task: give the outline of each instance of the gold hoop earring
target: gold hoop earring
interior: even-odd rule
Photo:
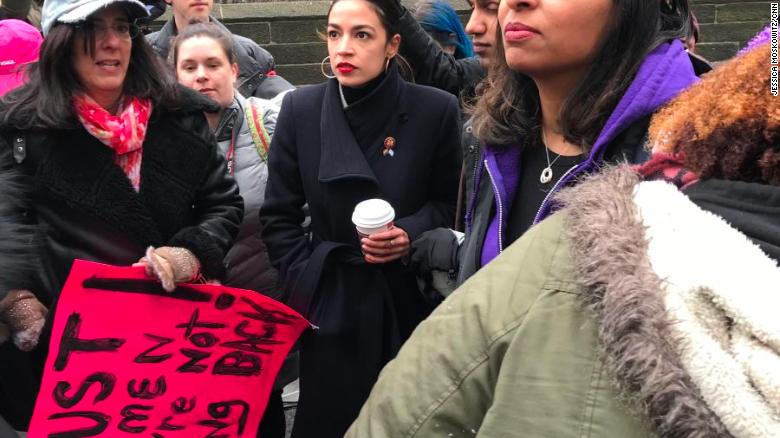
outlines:
[[[389,66],[390,61],[392,58],[393,57],[388,57],[386,61],[385,70],[384,68],[385,73],[387,73]]]
[[[329,56],[326,56],[321,63],[321,72],[323,75],[324,76],[329,79],[334,78],[337,76],[335,75],[328,75],[325,71],[325,66],[326,62],[329,63]]]

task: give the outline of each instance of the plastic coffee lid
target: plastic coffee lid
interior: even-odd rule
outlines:
[[[356,205],[352,216],[352,220],[355,225],[370,228],[378,227],[386,224],[393,220],[395,216],[394,208],[388,202],[381,199],[370,199],[361,202]]]

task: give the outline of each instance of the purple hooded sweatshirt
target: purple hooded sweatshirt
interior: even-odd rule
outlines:
[[[638,71],[635,78],[609,118],[594,144],[587,159],[565,174],[554,186],[542,204],[533,223],[538,223],[552,213],[556,208],[551,195],[563,187],[571,184],[579,176],[597,169],[610,142],[633,123],[651,114],[689,86],[698,81],[686,51],[680,41],[675,40],[659,46],[646,57]],[[483,163],[475,177],[475,197],[485,168],[491,181],[497,209],[488,226],[482,249],[480,266],[485,266],[505,248],[504,235],[507,224],[507,216],[516,192],[519,179],[519,170],[520,148],[515,145],[499,147],[487,145],[482,155]],[[476,202],[472,198],[466,220],[467,226],[470,228]]]

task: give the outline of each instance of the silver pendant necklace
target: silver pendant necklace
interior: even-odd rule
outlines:
[[[550,162],[549,151],[547,144],[546,137],[544,127],[541,130],[541,135],[546,155],[547,165],[542,171],[539,179],[542,184],[546,184],[550,182],[553,178],[553,174],[552,165],[562,156],[559,154]]]

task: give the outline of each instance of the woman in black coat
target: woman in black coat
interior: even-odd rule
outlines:
[[[234,180],[227,174],[226,166],[202,112],[213,105],[193,91],[177,87],[132,21],[148,12],[136,2],[48,0],[43,11],[45,39],[41,48],[39,63],[31,70],[28,84],[5,96],[0,107],[0,168],[10,167],[21,174],[25,197],[14,209],[33,230],[32,244],[38,251],[26,260],[36,271],[10,285],[15,300],[27,300],[24,309],[38,311],[38,317],[25,318],[25,326],[12,327],[16,344],[23,349],[34,349],[45,308],[54,305],[75,258],[119,265],[131,265],[143,257],[149,274],[157,277],[165,290],[172,290],[177,282],[193,280],[200,276],[219,279],[224,273],[223,258],[237,232],[242,218],[243,205]],[[35,397],[34,387],[18,388],[26,382],[22,374],[31,372],[22,357],[2,365],[0,389],[14,398],[13,408]],[[28,411],[7,419],[17,428],[24,428]],[[9,363],[20,365],[17,373],[7,369]],[[31,295],[41,303],[30,306]],[[58,20],[67,15],[67,23]]]
[[[326,83],[293,91],[284,99],[271,149],[266,200],[260,212],[264,237],[273,263],[277,265],[286,290],[288,303],[319,328],[302,339],[300,396],[293,437],[341,437],[358,412],[383,365],[395,355],[400,345],[433,307],[418,290],[415,278],[403,262],[411,241],[422,232],[453,221],[459,173],[458,103],[453,96],[438,90],[406,83],[400,76],[394,58],[400,40],[397,15],[390,14],[385,0],[336,0],[329,13],[327,34],[330,65],[336,75]],[[396,212],[395,228],[360,242],[350,218],[356,204],[370,198],[382,198],[390,203]],[[307,237],[302,226],[306,202],[311,214],[311,235]]]
[[[8,363],[10,356],[15,351],[8,341],[12,334],[9,324],[3,316],[7,307],[14,301],[9,295],[9,291],[25,281],[28,276],[33,272],[33,266],[30,262],[34,257],[34,250],[29,244],[32,234],[32,229],[26,224],[18,213],[18,207],[24,203],[24,193],[20,176],[10,165],[2,165],[8,161],[3,159],[3,155],[10,154],[10,150],[0,150],[0,218],[0,277],[0,364]],[[0,384],[0,438],[18,438],[12,427],[4,419],[2,415],[8,416],[30,407],[31,400],[26,400],[27,406],[24,406],[25,400],[2,397],[4,389]],[[0,370],[7,369],[7,365],[0,365]]]

